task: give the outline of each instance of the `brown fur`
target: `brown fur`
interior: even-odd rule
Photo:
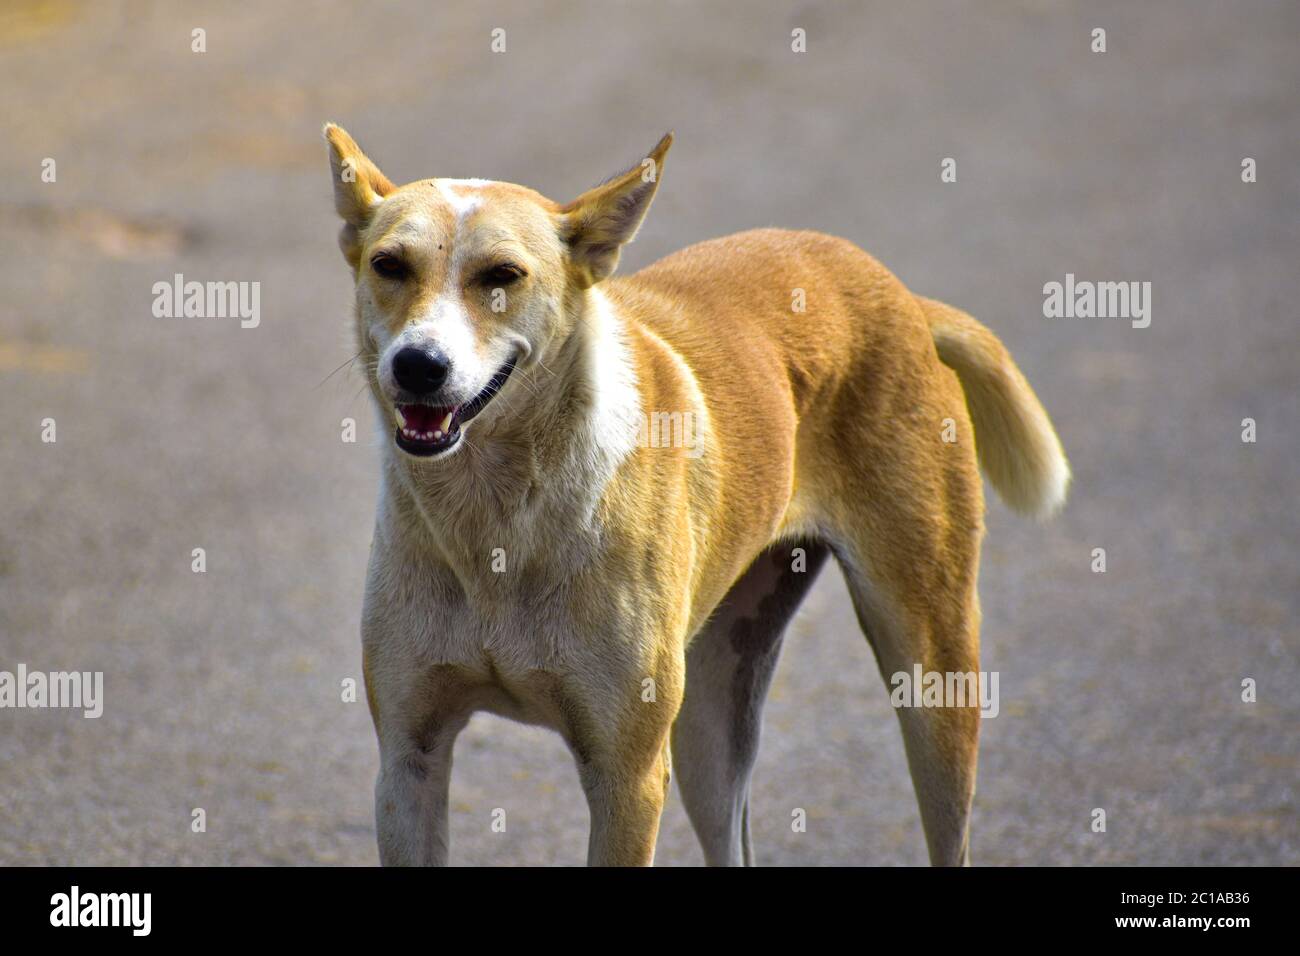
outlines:
[[[994,335],[962,312],[915,295],[853,243],[816,233],[761,229],[691,246],[625,279],[610,276],[651,205],[671,136],[650,153],[654,178],[635,167],[564,206],[510,184],[427,180],[394,189],[345,132],[328,126],[344,253],[358,280],[358,334],[380,415],[392,415],[393,397],[382,366],[398,337],[416,333],[456,347],[462,402],[512,353],[519,357],[514,376],[446,459],[418,459],[388,448],[363,627],[367,685],[384,763],[376,793],[381,855],[385,862],[446,862],[446,780],[455,733],[478,708],[553,727],[570,742],[592,808],[592,863],[650,863],[670,767],[670,730],[682,769],[683,795],[710,862],[750,862],[747,794],[762,704],[782,630],[828,551],[838,559],[881,671],[977,671],[979,611],[975,588],[984,507],[976,451],[995,485],[1020,511],[1046,514],[1062,500],[1069,469],[1043,409]],[[979,723],[975,707],[899,711],[933,861],[965,862]],[[636,412],[687,411],[700,415],[704,452],[631,445],[613,411],[634,400]],[[503,253],[527,267],[504,313],[493,312],[474,277]],[[411,264],[401,282],[375,276],[368,263],[381,251]],[[789,572],[796,547],[811,553],[806,579]],[[499,547],[509,556],[508,574],[491,572],[488,557]],[[806,312],[791,309],[796,288],[806,293]]]

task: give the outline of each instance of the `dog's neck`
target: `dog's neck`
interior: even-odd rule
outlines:
[[[586,545],[597,538],[597,510],[605,489],[625,457],[635,448],[641,411],[634,364],[621,321],[604,293],[594,288],[576,298],[573,330],[536,362],[523,364],[491,407],[491,418],[468,427],[462,439],[464,446],[447,461],[412,459],[388,441],[384,451],[380,533],[399,536],[416,533],[415,547],[429,546],[466,587],[483,575],[492,578],[494,557],[516,568],[541,554],[558,567],[555,551],[570,548],[575,561],[581,560]]]

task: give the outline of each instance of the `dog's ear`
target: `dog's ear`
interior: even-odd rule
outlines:
[[[336,210],[346,223],[339,239],[345,255],[354,266],[357,231],[367,226],[375,205],[394,190],[394,186],[365,154],[346,131],[333,123],[327,123],[323,130],[329,149]]]
[[[369,221],[372,207],[395,188],[344,129],[332,123],[326,123],[323,134],[329,146],[336,209],[346,223],[361,228]]]
[[[585,287],[607,278],[616,268],[622,246],[634,238],[650,206],[657,189],[664,159],[673,140],[672,132],[665,134],[646,158],[635,166],[588,191],[561,208],[561,235],[570,249],[570,260],[581,284]]]

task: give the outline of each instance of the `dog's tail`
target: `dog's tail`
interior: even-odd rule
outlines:
[[[975,431],[975,442],[979,463],[1002,499],[1015,511],[1040,519],[1051,517],[1064,503],[1071,475],[1063,447],[1044,408],[1003,344],[990,330],[966,313],[936,300],[916,297],[926,314],[940,360],[958,373]]]

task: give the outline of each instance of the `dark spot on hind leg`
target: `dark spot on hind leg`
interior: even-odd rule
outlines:
[[[729,644],[739,658],[733,678],[733,724],[732,733],[733,757],[741,765],[753,760],[767,690],[777,662],[784,631],[825,563],[830,548],[818,542],[804,541],[770,548],[760,555],[738,585],[737,602],[743,601],[753,612],[737,618],[730,627]],[[806,553],[806,569],[794,571],[793,549],[802,547]],[[751,583],[762,590],[751,595],[747,586]]]

